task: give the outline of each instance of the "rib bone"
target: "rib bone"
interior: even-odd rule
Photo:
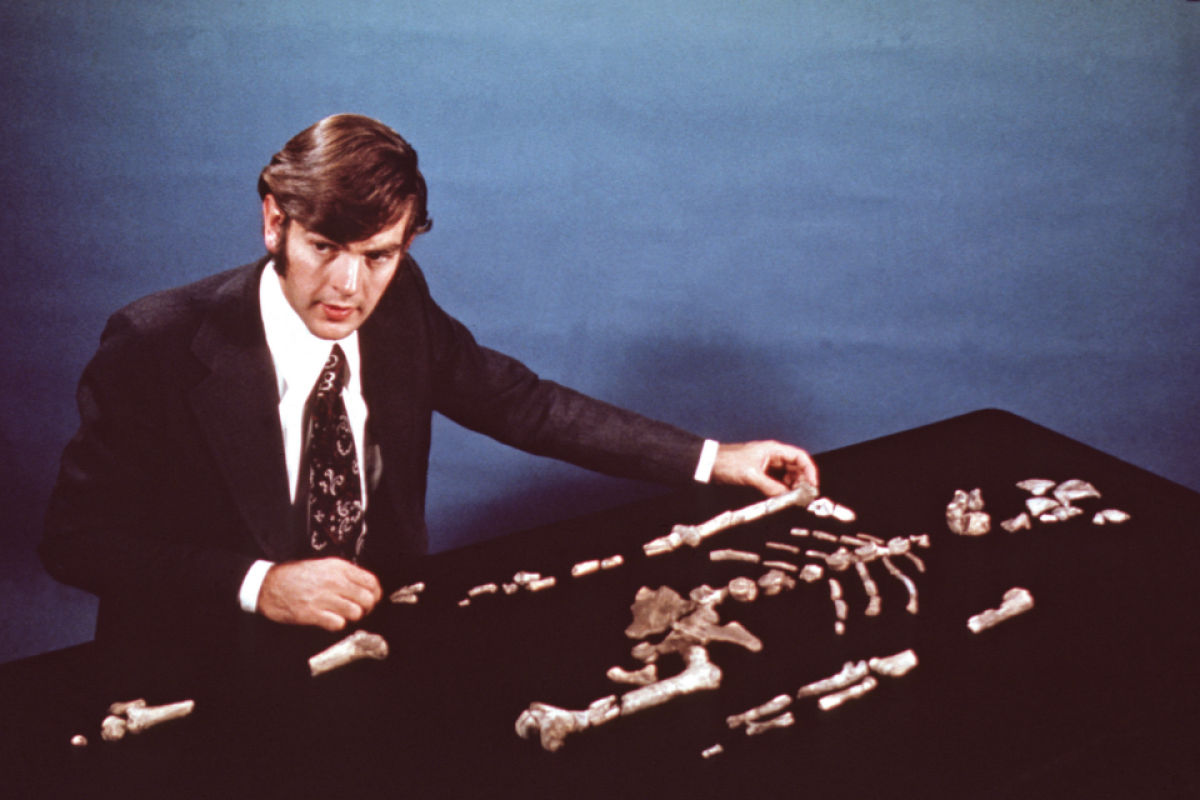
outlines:
[[[761,559],[759,555],[755,553],[730,549],[724,549],[711,551],[709,557],[711,561],[738,561],[750,563],[759,563]]]
[[[388,643],[379,635],[360,630],[309,659],[311,673],[314,677],[358,660],[366,658],[381,660],[388,656]]]
[[[856,683],[869,675],[868,662],[864,660],[857,662],[847,661],[840,672],[831,677],[811,683],[801,688],[796,695],[798,699],[839,690]]]
[[[898,677],[904,675],[916,666],[918,662],[915,652],[909,649],[891,656],[880,658],[871,658],[868,663],[871,670],[880,675],[891,677]]]
[[[822,697],[818,702],[821,710],[828,710],[838,707],[848,699],[856,699],[875,688],[879,682],[873,677],[868,675],[862,682],[838,692]]]
[[[773,716],[791,705],[792,699],[789,695],[783,694],[764,704],[737,715],[732,715],[727,718],[727,723],[730,728],[734,729],[746,723],[753,722],[765,717]]]
[[[794,724],[795,720],[791,712],[789,711],[777,717],[762,721],[752,721],[747,724],[746,735],[758,735],[767,731],[789,727]]]

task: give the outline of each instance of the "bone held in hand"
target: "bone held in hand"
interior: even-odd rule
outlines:
[[[388,656],[388,643],[379,635],[360,630],[309,659],[311,673],[314,677],[358,660],[367,658],[381,660]]]
[[[1015,587],[1005,593],[1002,605],[997,609],[990,609],[971,617],[968,622],[968,626],[973,632],[977,633],[992,627],[998,623],[1025,612],[1033,608],[1034,602],[1031,594],[1025,588]]]
[[[802,480],[796,489],[737,510],[727,511],[699,525],[676,525],[668,535],[647,543],[642,547],[647,555],[656,555],[674,550],[685,544],[695,547],[701,540],[728,528],[750,522],[793,506],[806,506],[818,497],[816,488]]]

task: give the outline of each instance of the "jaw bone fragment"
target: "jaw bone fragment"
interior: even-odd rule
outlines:
[[[761,721],[754,721],[748,722],[746,729],[746,735],[758,735],[767,731],[789,727],[795,723],[793,714],[789,711],[779,716],[769,719]]]
[[[137,734],[160,723],[184,717],[190,714],[194,710],[195,704],[193,700],[187,700],[161,706],[132,706],[126,710],[127,723],[126,728],[129,733]]]
[[[1002,605],[997,609],[990,609],[971,617],[968,622],[968,626],[973,632],[977,633],[992,627],[1000,622],[1027,611],[1033,608],[1034,602],[1031,594],[1025,588],[1015,587],[1005,593]]]
[[[956,490],[953,500],[948,504],[946,512],[947,525],[952,532],[961,535],[975,536],[985,534],[990,531],[990,516],[983,511],[983,501],[980,489],[976,488],[969,494],[962,490]]]
[[[868,662],[869,668],[877,674],[889,677],[898,677],[904,675],[916,666],[918,662],[915,652],[909,649],[891,656],[871,658]]]
[[[1093,519],[1093,524],[1102,525],[1109,523],[1123,523],[1132,517],[1127,513],[1117,509],[1106,509],[1096,513]]]
[[[1055,481],[1043,479],[1027,479],[1016,484],[1017,488],[1027,491],[1036,496],[1042,496],[1057,484]]]
[[[821,697],[818,703],[822,710],[828,710],[838,707],[847,700],[858,698],[875,688],[879,682],[873,677],[868,675],[861,682],[840,691]]]
[[[1062,483],[1055,488],[1053,492],[1056,499],[1064,506],[1070,506],[1073,501],[1091,498],[1100,498],[1101,494],[1091,483],[1077,479],[1073,479]]]
[[[361,659],[368,658],[379,660],[386,658],[388,654],[388,643],[379,635],[360,630],[309,659],[310,670],[313,677]]]
[[[654,540],[642,546],[646,554],[651,555],[672,551],[685,544],[696,547],[701,540],[730,527],[750,522],[792,506],[803,506],[812,502],[817,496],[817,489],[802,480],[797,488],[784,494],[769,498],[738,510],[727,511],[697,526],[676,525],[668,535]]]
[[[389,597],[390,602],[400,604],[415,604],[418,602],[420,593],[424,591],[425,587],[425,583],[420,582],[408,586],[402,587],[391,594]]]
[[[811,683],[801,688],[796,695],[798,699],[840,690],[860,681],[869,675],[869,666],[867,660],[857,662],[847,661],[840,672],[831,677]]]
[[[607,673],[607,677],[614,682],[643,686],[657,681],[657,665],[652,663],[645,665],[642,669],[634,671],[628,671],[618,666],[611,667]]]
[[[776,697],[770,701],[740,714],[729,716],[726,721],[730,728],[734,729],[744,724],[777,714],[791,705],[793,699],[788,695],[784,694]]]

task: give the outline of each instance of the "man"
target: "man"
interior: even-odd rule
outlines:
[[[153,610],[173,624],[248,612],[279,622],[339,629],[371,612],[388,582],[427,547],[424,501],[432,411],[518,448],[614,475],[671,483],[711,478],[776,494],[818,475],[806,452],[774,441],[719,445],[540,379],[519,362],[478,345],[466,328],[437,307],[409,250],[415,237],[431,228],[416,153],[392,129],[365,117],[337,114],[300,133],[273,157],[259,178],[266,257],[252,264],[137,301],[112,316],[79,385],[80,430],[66,447],[39,554],[51,575],[101,597],[97,637],[140,626]]]

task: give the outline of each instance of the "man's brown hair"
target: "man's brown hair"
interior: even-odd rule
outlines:
[[[261,199],[272,194],[286,218],[341,244],[364,240],[399,221],[411,203],[414,211],[408,234],[426,233],[433,224],[426,211],[427,191],[415,150],[390,127],[362,115],[342,114],[327,117],[294,136],[261,172],[257,186]]]

